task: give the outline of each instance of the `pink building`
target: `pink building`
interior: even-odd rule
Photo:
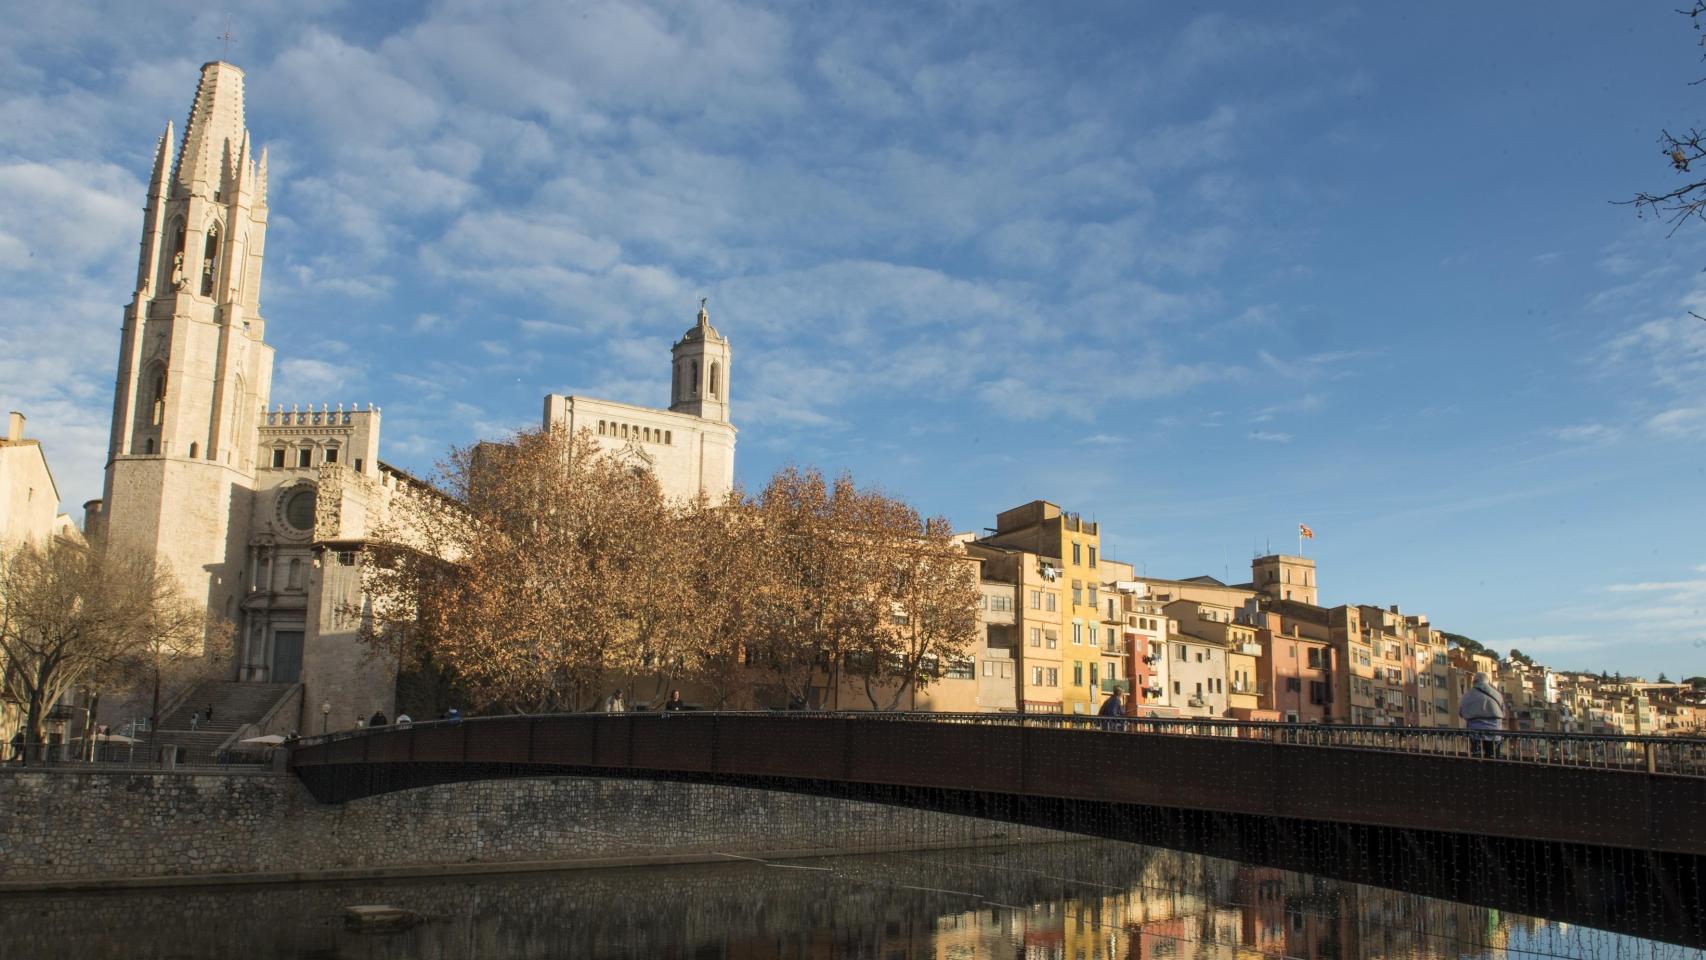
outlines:
[[[1333,644],[1326,637],[1309,637],[1305,625],[1280,613],[1269,610],[1262,613],[1257,636],[1262,652],[1257,664],[1258,676],[1264,691],[1263,704],[1288,722],[1319,723],[1334,720],[1335,697]]]

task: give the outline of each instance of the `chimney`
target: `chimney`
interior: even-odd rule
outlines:
[[[23,440],[25,417],[21,412],[11,411],[9,418],[7,440],[13,442],[17,442]]]

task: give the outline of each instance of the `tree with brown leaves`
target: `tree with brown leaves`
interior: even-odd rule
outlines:
[[[483,444],[455,450],[440,468],[442,497],[423,497],[419,508],[400,511],[378,531],[381,543],[364,554],[364,590],[373,605],[362,631],[365,638],[396,655],[405,666],[429,659],[449,672],[477,707],[540,712],[579,710],[596,701],[607,675],[631,673],[656,660],[671,613],[682,605],[657,573],[675,568],[669,549],[669,510],[653,476],[602,451],[590,435],[556,428],[522,433],[506,444]]]

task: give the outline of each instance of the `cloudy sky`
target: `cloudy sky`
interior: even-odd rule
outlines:
[[[1325,603],[1396,603],[1447,628],[1569,668],[1706,674],[1706,322],[1706,225],[1676,234],[1609,201],[1674,182],[1655,144],[1659,129],[1706,122],[1697,35],[1665,4],[1335,6],[1155,3],[752,4],[738,0],[377,3],[229,3],[254,140],[270,148],[272,218],[262,304],[278,355],[274,401],[382,404],[386,459],[423,472],[450,446],[536,424],[547,391],[666,404],[669,347],[708,295],[714,322],[731,337],[740,480],[755,487],[785,461],[849,471],[972,530],[1006,507],[1043,497],[1102,522],[1107,552],[1154,575],[1246,578],[1252,550],[1296,550],[1296,523],[1311,524]],[[23,409],[46,446],[67,508],[99,494],[122,306],[130,296],[150,151],[168,119],[183,127],[201,62],[220,56],[226,13],[203,3],[0,3],[0,407]]]

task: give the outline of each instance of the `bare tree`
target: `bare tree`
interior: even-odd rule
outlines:
[[[97,695],[100,690],[137,678],[138,663],[153,662],[156,652],[170,650],[198,656],[208,635],[209,620],[200,608],[183,599],[170,572],[153,558],[101,549],[56,537],[40,545],[27,544],[0,556],[0,659],[4,660],[4,690],[7,696],[24,705],[24,739],[32,752],[37,751],[45,712],[72,689],[81,687]]]
[[[1671,235],[1689,220],[1706,220],[1706,165],[1699,172],[1692,168],[1706,157],[1706,131],[1690,126],[1685,132],[1675,133],[1668,129],[1662,130],[1658,139],[1665,161],[1683,182],[1668,189],[1654,192],[1640,191],[1630,200],[1616,202],[1635,206],[1638,216],[1650,215],[1662,219],[1671,226]],[[1696,0],[1691,7],[1677,12],[1689,18],[1692,30],[1701,35],[1695,44],[1706,49],[1706,19],[1706,0]],[[1692,82],[1696,85],[1706,82],[1704,77]]]
[[[898,532],[893,540],[892,562],[895,593],[893,623],[883,638],[885,647],[864,660],[866,669],[860,677],[873,709],[894,710],[911,689],[924,690],[939,677],[942,667],[971,655],[978,628],[978,564],[964,553],[945,518],[935,517],[910,531]]]

